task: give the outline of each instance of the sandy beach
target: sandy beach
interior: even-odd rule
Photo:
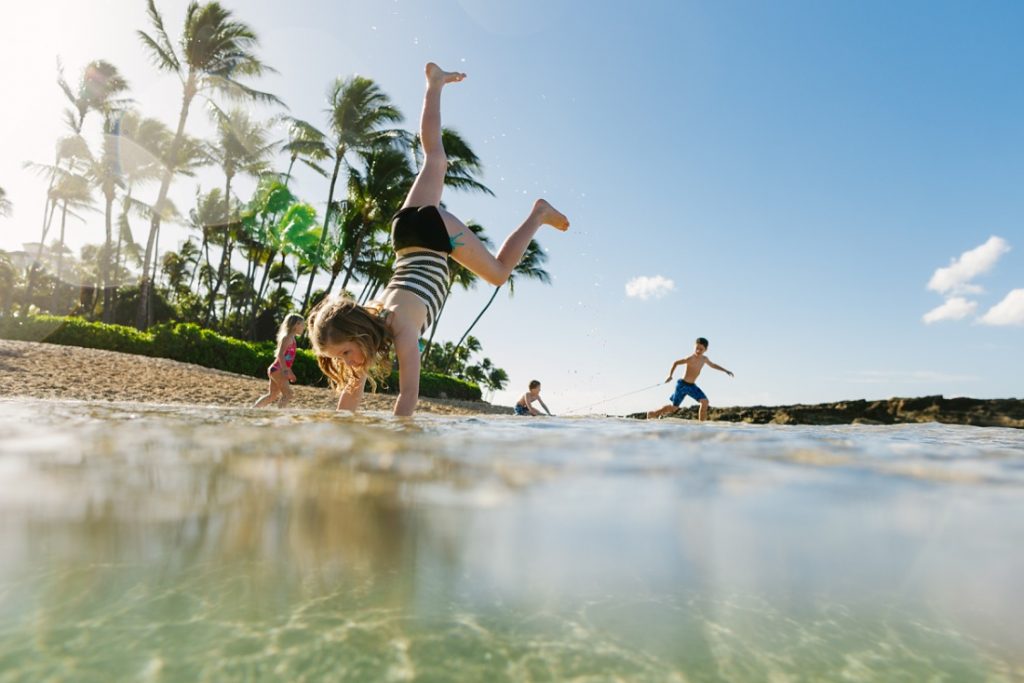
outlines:
[[[250,406],[266,389],[268,381],[171,360],[100,350],[33,342],[0,340],[0,396],[63,400],[94,400],[172,404],[235,406]],[[421,398],[417,410],[421,412],[458,415],[487,414],[511,414],[513,409],[484,402],[443,399]],[[326,388],[295,385],[292,407],[306,409],[334,409],[337,396]],[[363,407],[367,410],[391,410],[395,396],[367,393]]]

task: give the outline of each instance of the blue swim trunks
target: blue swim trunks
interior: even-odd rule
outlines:
[[[527,416],[531,415],[531,414],[528,408],[522,405],[517,403],[514,408],[515,415],[520,416]]]
[[[698,402],[707,398],[703,391],[695,384],[688,383],[681,379],[677,381],[674,393],[670,397],[670,402],[677,407],[681,404],[686,396],[690,396]]]

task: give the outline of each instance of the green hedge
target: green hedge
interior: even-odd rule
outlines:
[[[433,373],[421,373],[420,382],[420,396],[437,397],[477,401],[482,399],[481,390],[478,385],[450,376]],[[380,388],[388,393],[397,393],[399,384],[398,371],[393,371],[386,381],[380,383]]]
[[[131,327],[90,322],[80,318],[43,315],[26,318],[0,319],[0,338],[51,343],[166,358],[255,377],[263,378],[274,357],[277,345],[273,342],[248,342],[220,335],[191,323],[167,323],[154,326],[150,332],[141,332]],[[444,375],[422,373],[420,385],[420,396],[481,400],[481,390],[477,385]],[[299,384],[326,386],[326,381],[311,350],[296,349],[296,357],[292,368]],[[379,388],[390,393],[397,393],[398,381],[396,371]]]
[[[25,319],[19,318],[9,318],[0,320],[0,337],[8,339],[46,342],[56,344],[115,351],[141,355],[151,355],[152,336],[131,327],[90,322],[81,318],[40,315]]]

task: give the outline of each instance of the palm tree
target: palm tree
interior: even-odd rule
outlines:
[[[7,216],[11,215],[12,209],[12,204],[6,195],[6,191],[0,186],[0,216]]]
[[[346,251],[348,255],[348,265],[340,289],[346,289],[362,254],[366,237],[376,232],[389,230],[389,219],[400,207],[414,179],[407,152],[391,142],[386,142],[358,154],[363,170],[350,168],[347,205],[348,210],[340,224],[340,250],[332,268],[332,277],[326,291],[330,292],[339,273]]]
[[[479,158],[466,141],[456,130],[448,127],[442,127],[442,142],[447,160],[447,167],[445,181],[445,186],[450,188],[481,193],[494,196],[494,192],[478,179],[483,173],[483,165]],[[417,135],[413,142],[413,149],[418,165],[422,163],[420,151],[421,144]]]
[[[512,271],[507,281],[510,296],[514,295],[515,282],[519,278],[538,281],[544,284],[550,284],[551,280],[550,274],[542,267],[547,260],[547,255],[535,240],[531,240],[520,262]],[[495,289],[487,303],[454,347],[456,352],[469,334],[491,305],[503,285],[499,285]],[[445,373],[450,367],[456,353],[453,353],[446,364]]]
[[[284,182],[285,187],[289,184],[294,164],[299,160],[323,177],[327,176],[326,171],[319,166],[318,162],[331,158],[331,151],[325,141],[325,135],[311,124],[305,121],[290,117],[284,117],[288,124],[288,141],[282,145],[282,151],[289,154],[289,163]]]
[[[325,241],[330,231],[330,220],[338,210],[333,198],[340,169],[348,153],[371,149],[383,141],[401,139],[402,132],[381,127],[402,121],[403,117],[388,97],[373,80],[358,75],[345,79],[336,79],[328,93],[329,123],[334,139],[327,141],[332,149],[334,161],[320,243],[317,248],[301,310],[306,310]]]
[[[47,168],[48,178],[40,245],[44,244],[55,215],[60,192],[55,192],[55,186],[61,181],[58,177],[62,171],[71,171],[77,160],[91,156],[80,152],[87,147],[81,135],[86,115],[92,110],[106,116],[124,107],[127,100],[116,97],[128,89],[127,82],[121,77],[116,67],[102,60],[95,61],[86,66],[75,88],[71,87],[64,76],[63,64],[58,60],[58,84],[72,107],[65,110],[65,120],[72,132],[71,136],[62,139],[58,142],[56,158],[53,165]],[[31,263],[26,286],[26,310],[31,297],[40,250],[36,260]],[[62,224],[66,226],[68,204],[62,204]],[[62,267],[62,258],[57,266]],[[62,273],[57,273],[58,282]]]
[[[15,289],[19,280],[18,270],[12,262],[11,254],[3,250],[0,250],[0,317],[8,317],[13,306]]]
[[[131,231],[130,216],[132,212],[150,217],[150,207],[132,196],[135,185],[155,180],[161,176],[164,166],[161,155],[170,147],[171,134],[166,125],[155,119],[141,116],[138,112],[129,110],[119,113],[116,142],[117,146],[117,165],[124,188],[118,222],[118,237],[114,255],[113,299],[111,303],[111,313],[116,306],[117,291],[120,287],[125,266],[122,262],[122,252],[141,262],[137,254],[138,248]]]
[[[206,267],[212,272],[212,267],[210,263],[209,248],[210,239],[217,227],[225,222],[223,211],[224,205],[219,188],[214,188],[204,195],[197,187],[195,207],[190,210],[188,226],[198,231],[201,236],[201,243],[199,249],[204,259]],[[192,288],[197,274],[199,274],[199,263],[197,267],[193,269],[187,287]],[[203,285],[201,279],[199,286]],[[212,285],[212,281],[206,285]]]
[[[233,237],[230,228],[238,225],[237,212],[233,213],[231,209],[231,188],[233,179],[240,173],[257,176],[269,170],[268,161],[278,143],[266,140],[265,125],[252,121],[245,111],[236,108],[226,113],[215,106],[212,110],[217,123],[218,137],[217,144],[208,146],[208,157],[220,165],[225,175],[224,206],[225,223],[222,238],[222,252],[216,280],[210,292],[206,320],[207,324],[212,313],[214,301],[229,271]]]
[[[58,61],[58,84],[73,108],[65,111],[65,119],[71,129],[77,134],[81,134],[85,117],[90,111],[94,111],[106,117],[123,109],[130,103],[130,99],[117,97],[129,89],[128,83],[120,74],[115,66],[103,60],[96,60],[86,66],[76,88],[72,89],[64,77],[62,64]]]
[[[142,274],[137,325],[141,328],[148,326],[149,312],[150,275],[149,266],[157,233],[166,209],[165,205],[172,177],[178,171],[185,126],[192,102],[202,92],[217,91],[229,97],[282,104],[277,97],[253,89],[236,79],[243,77],[258,77],[271,70],[258,59],[252,50],[258,45],[257,35],[245,24],[232,19],[232,14],[215,1],[202,5],[194,1],[188,5],[178,53],[164,29],[163,20],[153,0],[147,0],[149,17],[153,30],[153,37],[142,30],[137,34],[148,49],[157,68],[177,75],[182,83],[182,101],[176,129],[167,158],[167,163],[153,211]]]
[[[65,110],[66,121],[76,136],[80,136],[86,115],[92,110],[103,116],[105,138],[116,125],[115,115],[127,106],[130,100],[118,97],[130,87],[114,65],[102,60],[95,60],[85,67],[75,89],[71,87],[64,77],[62,65],[58,61],[58,84],[73,108]],[[113,200],[114,189],[118,182],[115,169],[116,157],[111,152],[109,143],[105,141],[103,154],[100,160],[95,160],[90,153],[85,161],[90,165],[89,174],[101,190],[106,200],[106,241],[99,266],[101,276],[104,280],[105,298],[109,292],[108,285],[109,263],[104,264],[104,258],[107,262],[111,253],[111,229],[110,210]],[[62,278],[62,258],[58,263],[57,282]],[[61,246],[64,239],[62,227]],[[62,216],[62,225],[67,216]]]

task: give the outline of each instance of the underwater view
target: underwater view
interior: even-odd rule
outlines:
[[[1024,431],[929,424],[891,427],[777,427],[598,418],[518,420],[511,417],[419,417],[404,421],[384,414],[268,413],[240,409],[48,401],[0,401],[0,681],[483,681],[923,681],[1024,681]]]

